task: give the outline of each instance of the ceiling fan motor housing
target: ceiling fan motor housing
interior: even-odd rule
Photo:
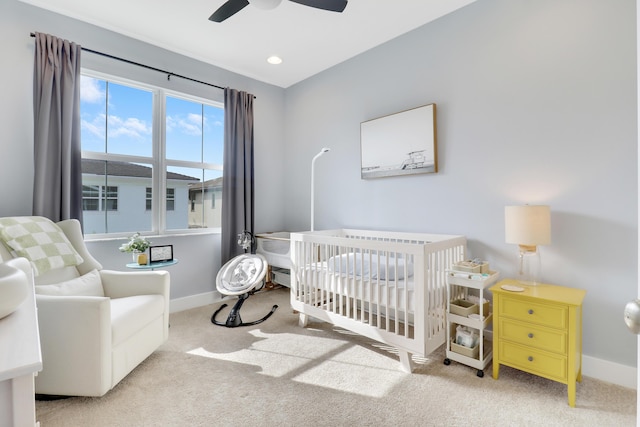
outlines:
[[[283,0],[248,0],[251,5],[264,10],[268,10],[276,8],[282,1]]]

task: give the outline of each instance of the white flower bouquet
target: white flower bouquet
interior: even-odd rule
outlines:
[[[130,252],[128,253],[137,252],[144,252],[150,247],[151,243],[144,237],[139,234],[141,233],[134,233],[130,238],[129,242],[122,244],[119,249],[122,252]]]

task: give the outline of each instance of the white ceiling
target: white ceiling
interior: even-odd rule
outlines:
[[[285,0],[274,10],[262,10],[250,4],[242,10],[222,23],[211,22],[207,18],[227,0],[19,0],[24,2],[87,22],[261,81],[285,88],[328,68],[477,0],[349,0],[343,13],[330,12],[305,6]],[[277,54],[285,62],[276,66],[267,63],[266,58]],[[119,52],[104,52],[117,56]],[[72,40],[82,45],[82,40]]]

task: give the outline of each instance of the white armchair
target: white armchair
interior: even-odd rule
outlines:
[[[103,270],[101,264],[92,257],[85,246],[79,222],[75,219],[56,223],[83,260],[79,265],[56,267],[34,277],[41,343],[43,368],[34,381],[36,394],[76,396],[102,396],[120,382],[123,378],[167,340],[169,328],[170,277],[167,271],[147,271],[125,272]],[[0,258],[6,260],[13,257],[4,243],[0,243]]]

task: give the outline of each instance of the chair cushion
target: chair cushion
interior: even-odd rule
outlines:
[[[139,295],[135,296],[111,299],[111,314],[113,345],[114,347],[121,343],[134,334],[138,332],[145,326],[164,314],[165,302],[163,295],[154,294],[156,295]]]
[[[35,277],[50,270],[67,266],[75,266],[82,263],[83,259],[73,247],[60,227],[48,219],[37,217],[12,217],[0,218],[0,238],[10,251],[14,257],[25,257],[30,261],[34,269]]]
[[[90,272],[77,278],[56,284],[42,285],[35,286],[35,293],[43,295],[74,296],[94,296],[105,297],[99,272],[95,269]]]

